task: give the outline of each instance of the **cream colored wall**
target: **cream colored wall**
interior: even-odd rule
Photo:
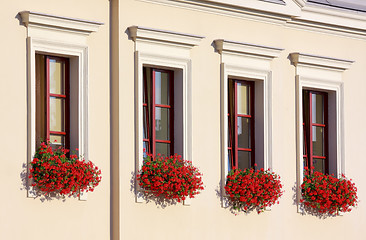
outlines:
[[[201,239],[362,239],[366,234],[366,208],[362,202],[366,197],[366,182],[364,171],[366,164],[364,158],[366,110],[364,108],[366,83],[365,79],[366,73],[366,41],[269,24],[185,9],[132,0],[126,0],[120,5],[119,68],[119,159],[120,239]],[[152,203],[136,203],[131,187],[131,180],[134,170],[135,159],[134,136],[134,89],[134,43],[128,37],[126,30],[133,25],[205,36],[200,45],[193,48],[191,52],[192,61],[193,139],[193,163],[198,166],[204,175],[205,190],[192,201],[191,206],[176,205],[162,208]],[[220,57],[213,47],[213,40],[222,38],[229,40],[282,48],[284,49],[279,58],[274,59],[272,64],[273,76],[272,102],[273,120],[273,169],[281,175],[285,192],[278,205],[273,206],[272,210],[258,215],[256,213],[235,215],[220,206],[220,199],[217,195],[220,178]],[[344,74],[345,118],[345,148],[346,174],[356,182],[361,203],[358,208],[340,217],[322,219],[312,216],[299,214],[293,200],[296,177],[295,80],[295,67],[291,65],[287,55],[293,52],[299,52],[356,61]]]
[[[27,1],[15,0],[13,1],[1,1],[0,6],[1,35],[0,46],[2,56],[0,63],[0,104],[1,118],[0,130],[1,134],[0,147],[2,153],[1,161],[0,186],[1,190],[0,205],[0,239],[5,240],[30,239],[109,239],[110,233],[110,177],[109,170],[110,166],[109,109],[109,2],[96,0],[61,1],[37,0]],[[21,25],[17,13],[24,10],[74,18],[92,20],[106,23],[99,30],[88,37],[89,54],[89,159],[102,169],[102,182],[93,193],[88,194],[88,201],[80,201],[75,198],[68,198],[61,200],[42,201],[38,198],[27,198],[27,192],[23,188],[21,174],[27,161],[27,75],[26,71],[27,57],[26,45],[27,29]]]

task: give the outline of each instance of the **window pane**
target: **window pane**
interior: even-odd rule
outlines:
[[[170,140],[169,135],[169,111],[171,111],[167,108],[163,108],[157,107],[155,109],[155,123],[156,139],[163,140]]]
[[[251,152],[243,151],[238,151],[238,168],[243,170],[251,167]]]
[[[227,145],[228,143],[228,147],[232,147],[232,131],[231,127],[232,125],[230,121],[232,120],[230,119],[232,118],[228,117],[228,131],[227,135],[228,134],[227,136],[228,140]]]
[[[238,130],[237,128],[238,134],[238,147],[241,148],[251,148],[250,134],[251,136],[250,129],[251,119],[243,117],[238,117],[237,120]]]
[[[65,131],[64,125],[64,121],[65,105],[64,103],[65,99],[56,98],[54,97],[50,97],[50,106],[49,104],[50,112],[49,121],[50,127],[50,131],[56,131],[60,132],[61,131]]]
[[[166,143],[160,143],[156,142],[156,154],[160,154],[159,153],[164,156],[170,156],[170,144]]]
[[[155,71],[155,104],[158,104],[169,105],[169,91],[168,74],[163,72],[159,72]]]
[[[313,155],[318,156],[325,156],[324,147],[324,128],[322,127],[313,126],[312,129],[312,137],[313,151]]]
[[[315,123],[324,124],[324,113],[323,106],[324,96],[321,94],[312,93],[312,123]]]
[[[237,85],[237,112],[238,114],[242,114],[249,115],[249,86],[238,82]]]
[[[65,146],[65,137],[60,135],[50,135],[50,140],[52,148],[57,148],[61,146]]]
[[[64,63],[62,62],[57,61],[54,59],[50,59],[49,64],[49,70],[50,74],[49,78],[50,86],[50,93],[59,94],[65,94],[64,87]]]
[[[314,172],[318,172],[325,173],[325,159],[318,159],[314,158],[313,161]]]
[[[304,125],[303,130],[303,155],[307,155],[308,154],[307,151],[306,135],[306,129]]]
[[[143,138],[145,139],[149,137],[148,131],[149,129],[149,124],[151,124],[147,121],[149,120],[147,116],[147,107],[143,107]]]
[[[144,148],[143,156],[144,158],[147,157],[147,153],[150,153],[149,144],[148,142],[144,141],[143,142],[143,150]]]
[[[307,167],[307,159],[305,156],[303,159],[303,168]]]
[[[231,163],[232,159],[231,152],[233,151],[229,150],[228,151],[228,171],[231,171],[232,167],[232,161]]]

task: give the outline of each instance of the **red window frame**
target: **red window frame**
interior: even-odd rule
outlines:
[[[155,156],[158,154],[156,148],[156,143],[162,143],[169,144],[170,155],[173,155],[174,151],[174,91],[174,72],[170,70],[161,69],[153,68],[149,68],[151,74],[149,78],[151,82],[149,90],[147,83],[148,79],[147,72],[148,67],[143,67],[143,73],[143,111],[146,111],[146,122],[144,118],[143,126],[147,136],[143,140],[146,144],[145,153]],[[156,125],[156,120],[155,118],[156,108],[162,108],[169,109],[169,140],[162,140],[156,138],[156,134],[155,127],[151,127]],[[166,73],[168,77],[168,94],[169,104],[156,104],[155,100],[156,94],[155,81],[155,77],[157,72]],[[150,90],[150,100],[148,92]]]
[[[324,92],[309,90],[303,90],[303,142],[304,140],[303,149],[304,168],[305,167],[309,168],[310,173],[314,173],[314,159],[322,159],[324,162],[324,174],[329,174],[329,168],[328,145],[328,93]],[[313,136],[313,127],[319,127],[323,129],[324,138],[322,143],[323,147],[324,156],[314,155],[312,142]],[[322,109],[323,119],[323,123],[313,123],[312,117],[313,110],[313,106],[312,102],[313,94],[319,95],[323,96],[323,104]],[[305,105],[306,97],[308,100],[308,107],[309,108],[305,109]]]
[[[69,59],[67,58],[51,56],[45,56],[46,64],[46,139],[50,140],[51,135],[62,136],[64,137],[64,147],[68,149],[70,148],[70,140],[69,136],[70,126],[70,100],[69,91],[70,87],[69,68]],[[65,87],[64,94],[56,94],[50,92],[50,60],[55,60],[63,63],[64,67],[64,85]],[[64,131],[51,131],[50,126],[50,99],[52,98],[62,99],[65,101],[64,114],[63,112],[64,118]]]
[[[231,85],[229,82],[229,87],[228,92],[232,91],[232,94],[228,93],[229,99],[231,94],[232,99],[228,101],[228,137],[228,151],[230,151],[230,155],[231,161],[229,162],[230,166],[229,170],[233,168],[238,168],[238,155],[239,151],[243,151],[251,153],[249,168],[255,168],[255,138],[254,105],[254,82],[252,81],[239,80],[233,79],[229,79],[232,83]],[[238,117],[246,118],[251,120],[249,129],[250,133],[250,148],[239,148],[238,143]],[[249,110],[249,114],[238,114],[237,107],[238,107],[237,96],[237,87],[238,83],[249,86],[249,105],[248,103]],[[231,126],[234,124],[234,127]]]

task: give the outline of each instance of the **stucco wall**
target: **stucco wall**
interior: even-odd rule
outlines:
[[[0,99],[1,119],[0,130],[1,134],[0,147],[2,153],[0,181],[1,190],[0,211],[0,239],[8,240],[17,239],[109,239],[110,232],[109,165],[110,157],[109,120],[109,1],[46,1],[42,0],[28,1],[16,0],[1,2],[1,35],[0,48],[3,56],[0,61],[1,68],[0,73],[1,84],[0,91]],[[73,197],[62,200],[55,199],[43,201],[38,198],[27,198],[27,193],[23,186],[23,176],[24,166],[27,162],[27,50],[26,46],[27,28],[20,23],[19,11],[32,11],[59,16],[92,20],[105,23],[96,33],[92,33],[88,38],[89,54],[89,159],[102,169],[102,182],[93,193],[88,194],[88,201],[81,201]]]
[[[362,40],[298,29],[286,26],[254,21],[140,1],[129,0],[120,5],[119,84],[120,181],[120,229],[121,239],[347,239],[360,239],[365,235],[366,209],[362,201],[366,197],[363,154],[364,138],[366,131],[363,125],[366,119],[366,113],[363,109],[363,104],[366,100],[365,87],[366,42]],[[134,80],[134,42],[128,38],[127,28],[133,25],[205,36],[199,45],[191,49],[192,69],[193,155],[192,162],[202,170],[205,190],[192,201],[191,206],[176,205],[162,208],[152,203],[136,203],[131,188],[131,180],[135,168],[134,123]],[[280,174],[284,186],[285,192],[278,205],[273,206],[271,211],[267,211],[259,215],[255,213],[234,215],[227,209],[222,208],[217,192],[219,186],[221,169],[220,148],[220,56],[215,50],[212,43],[216,39],[223,39],[267,46],[283,48],[281,55],[272,61],[273,81],[272,97],[273,155],[273,169]],[[356,61],[343,75],[344,87],[345,160],[346,164],[345,173],[356,182],[361,203],[358,208],[340,217],[321,219],[308,215],[304,216],[298,213],[293,198],[296,179],[296,147],[295,68],[287,57],[293,52],[299,52]]]

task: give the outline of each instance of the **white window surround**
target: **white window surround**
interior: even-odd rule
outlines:
[[[88,159],[88,53],[87,36],[92,32],[97,31],[101,23],[77,19],[68,18],[27,11],[19,12],[21,16],[23,24],[27,27],[27,52],[28,104],[28,162],[32,160],[36,150],[36,74],[35,67],[36,65],[35,54],[46,54],[70,58],[71,81],[74,80],[78,85],[78,101],[77,105],[78,111],[77,121],[79,154]],[[36,197],[37,195],[28,182],[28,197]],[[86,200],[86,194],[82,194],[79,200]]]
[[[329,100],[329,106],[334,105],[334,109],[333,112],[335,120],[334,125],[336,132],[329,131],[329,134],[335,134],[330,138],[334,139],[334,144],[336,149],[334,152],[333,161],[336,161],[334,171],[336,176],[338,176],[345,173],[345,155],[344,132],[344,87],[343,72],[350,67],[353,61],[318,56],[299,53],[291,53],[290,58],[292,63],[296,68],[296,140],[297,144],[296,148],[297,184],[297,200],[299,204],[301,198],[301,191],[299,186],[302,184],[303,178],[303,125],[302,94],[304,89],[313,89],[328,92],[333,95],[333,100]],[[300,212],[299,205],[298,203],[298,210]]]
[[[191,110],[192,102],[191,98],[192,74],[192,66],[190,54],[190,50],[195,46],[199,44],[203,37],[199,36],[161,30],[137,26],[132,26],[128,28],[130,38],[134,41],[135,45],[135,107],[135,124],[136,135],[135,148],[136,154],[135,171],[137,174],[143,163],[143,106],[142,102],[143,98],[143,66],[150,66],[170,69],[174,71],[175,79],[178,74],[182,81],[183,90],[182,88],[183,101],[182,105],[183,111],[183,134],[182,138],[183,144],[183,158],[193,161],[192,148],[193,144],[192,129],[192,114]],[[141,190],[136,182],[136,202],[143,202]],[[190,198],[184,201],[185,206],[190,204]]]
[[[215,41],[215,48],[221,55],[221,133],[221,183],[222,201],[223,207],[226,207],[225,192],[224,188],[228,171],[228,125],[227,121],[228,109],[228,83],[229,79],[247,79],[254,80],[256,88],[255,93],[256,124],[256,129],[260,129],[255,132],[256,144],[256,150],[261,152],[261,160],[256,161],[259,166],[266,169],[273,168],[272,163],[272,82],[273,74],[271,68],[271,62],[274,58],[278,57],[283,49],[230,41],[220,39]]]

